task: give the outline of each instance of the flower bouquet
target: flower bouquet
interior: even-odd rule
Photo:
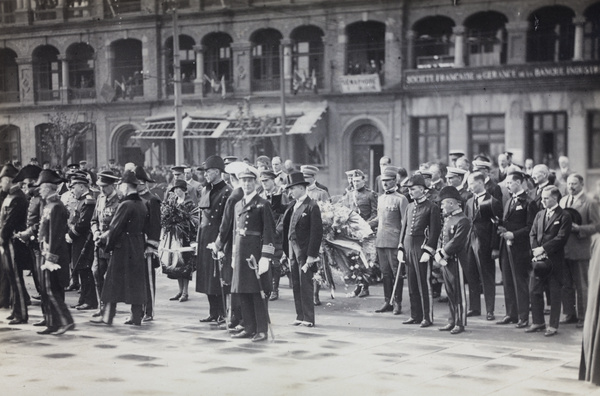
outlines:
[[[182,276],[189,277],[194,268],[193,263],[193,254],[189,248],[191,241],[195,240],[196,234],[196,230],[199,220],[199,209],[195,207],[191,201],[186,201],[182,203],[178,203],[176,199],[167,199],[161,205],[161,238],[158,249],[162,272],[166,274],[170,277],[177,278]]]

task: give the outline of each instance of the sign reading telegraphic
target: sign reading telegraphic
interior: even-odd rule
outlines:
[[[406,88],[432,84],[446,84],[468,82],[531,80],[547,78],[559,78],[600,76],[600,64],[573,64],[571,65],[544,65],[534,66],[530,65],[508,66],[500,66],[492,68],[462,69],[458,70],[454,69],[444,69],[423,71],[412,70],[406,71],[405,78],[405,84]]]

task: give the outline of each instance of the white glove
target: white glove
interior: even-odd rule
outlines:
[[[216,246],[215,242],[212,242],[207,245],[207,249],[212,250],[212,252],[216,254],[218,250]]]
[[[424,263],[429,261],[431,257],[430,253],[424,252],[421,257],[419,261],[419,262]]]
[[[262,257],[259,261],[258,264],[258,274],[261,275],[267,272],[269,268],[270,262],[270,260],[266,258]]]
[[[399,250],[397,254],[397,258],[400,264],[404,261],[404,252],[403,250]]]
[[[70,234],[65,234],[65,238],[66,242],[72,244],[73,242],[70,236],[68,235]]]
[[[61,266],[57,264],[52,263],[48,261],[43,262],[45,263],[39,267],[43,270],[47,270],[51,272],[57,270],[61,268]]]

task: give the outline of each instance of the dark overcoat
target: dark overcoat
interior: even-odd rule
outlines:
[[[27,218],[28,202],[24,193],[19,186],[13,186],[10,190],[8,195],[2,203],[0,216],[1,234],[2,241],[7,264],[13,263],[12,266],[21,270],[32,269],[33,263],[32,257],[26,244],[19,239],[13,238],[15,233],[25,230]]]
[[[136,193],[125,196],[119,205],[110,225],[105,250],[111,253],[101,300],[106,303],[124,302],[130,304],[144,304],[146,300],[146,293],[144,247],[145,240],[144,227],[147,210],[139,195]]]
[[[72,241],[72,245],[71,268],[74,268],[80,259],[79,268],[91,267],[93,259],[93,249],[88,249],[86,255],[82,256],[83,249],[86,243],[92,243],[88,238],[91,231],[91,220],[95,209],[96,201],[90,191],[80,197],[77,201],[75,209],[71,214],[69,220],[69,227],[68,234]]]
[[[70,275],[69,265],[70,261],[69,248],[65,238],[68,228],[67,222],[69,217],[69,212],[56,193],[47,198],[43,206],[38,237],[43,258],[52,263],[60,265],[60,269],[51,272],[51,283],[57,282],[60,286],[65,287],[69,285]]]
[[[234,189],[228,199],[227,199],[223,216],[219,230],[219,234],[216,243],[218,249],[223,251],[225,255],[222,261],[222,276],[226,285],[231,285],[233,273],[231,265],[232,257],[232,248],[233,240],[232,236],[235,213],[235,205],[244,197],[243,189],[239,188]]]

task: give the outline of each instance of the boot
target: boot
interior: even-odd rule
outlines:
[[[314,286],[313,301],[315,306],[320,306],[321,304],[319,297],[320,285],[318,282],[314,282]]]
[[[269,301],[273,301],[278,300],[279,297],[278,290],[273,290],[271,293],[270,298],[269,296]]]
[[[363,284],[362,287],[362,289],[358,297],[365,297],[370,295],[369,291],[369,287],[368,284]]]
[[[394,300],[393,303],[393,314],[396,315],[400,315],[402,312],[401,308],[401,304]]]
[[[386,299],[384,303],[381,308],[380,308],[374,311],[377,313],[382,313],[392,311],[393,309],[392,305],[389,303],[389,299]]]
[[[278,299],[279,295],[278,291],[280,280],[280,271],[274,270],[273,273],[272,291],[271,295],[269,299],[270,301],[274,301]]]

